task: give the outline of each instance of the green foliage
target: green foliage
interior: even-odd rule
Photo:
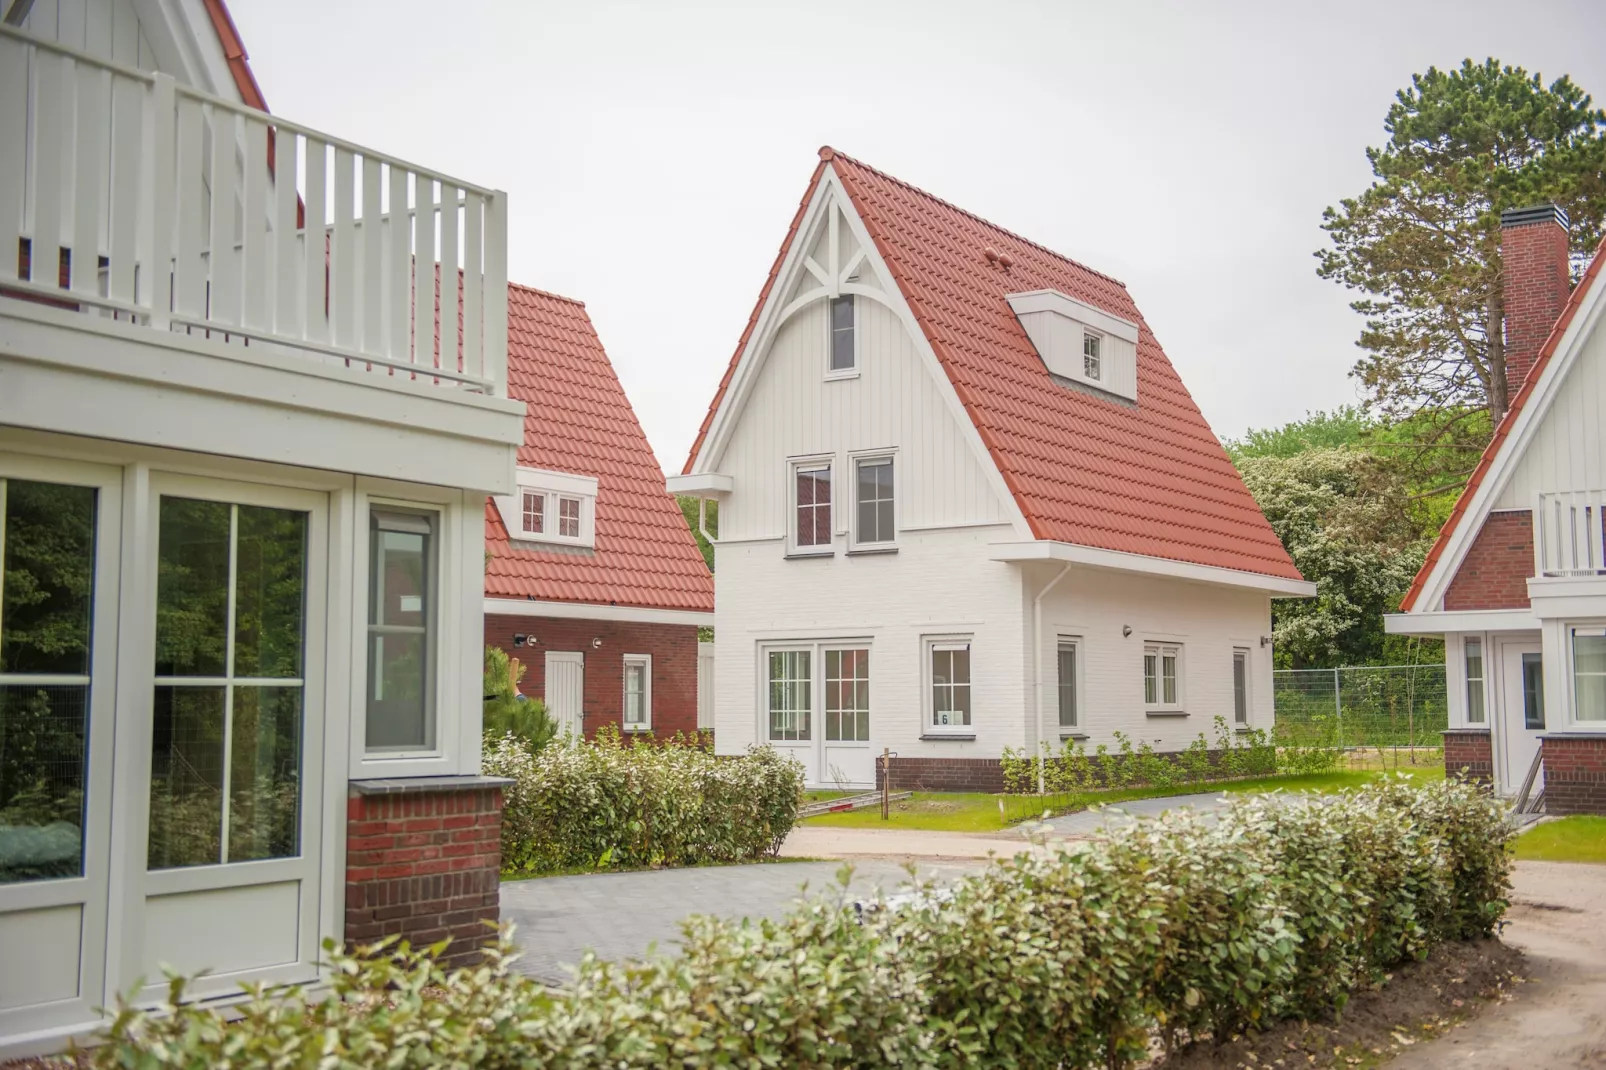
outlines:
[[[625,743],[611,726],[591,741],[571,740],[534,752],[510,735],[488,743],[482,764],[483,773],[511,778],[515,782],[506,790],[502,824],[502,856],[504,872],[529,874],[585,868],[667,866],[738,862],[775,854],[794,824],[802,793],[802,766],[769,747],[752,747],[740,757],[715,757],[706,739],[661,741],[638,736]]]
[[[1540,77],[1489,59],[1478,65],[1468,59],[1456,70],[1428,69],[1398,94],[1386,117],[1387,144],[1366,150],[1376,181],[1359,195],[1325,211],[1323,225],[1334,247],[1318,253],[1320,275],[1366,294],[1351,306],[1368,318],[1358,344],[1367,352],[1352,371],[1380,411],[1397,417],[1426,408],[1485,409],[1496,421],[1507,408],[1499,224],[1500,211],[1552,201],[1568,211],[1576,263],[1594,251],[1606,210],[1606,115],[1565,75],[1545,87]]]
[[[1343,405],[1330,412],[1320,411],[1309,413],[1305,418],[1274,428],[1248,430],[1242,439],[1226,441],[1222,444],[1235,464],[1248,458],[1263,457],[1289,458],[1310,450],[1352,447],[1358,445],[1374,425],[1374,421],[1361,406]]]
[[[346,1070],[374,1066],[644,1070],[666,1066],[892,1067],[949,1070],[979,1066],[1123,1070],[1146,1058],[1154,1037],[1169,1049],[1288,1019],[1329,1018],[1353,990],[1444,941],[1491,934],[1507,904],[1510,832],[1500,803],[1473,786],[1450,780],[1419,791],[1396,781],[1326,799],[1239,799],[1211,825],[1186,811],[1108,831],[1088,844],[1018,855],[940,890],[925,886],[911,904],[872,906],[861,918],[833,897],[810,902],[781,919],[748,923],[695,917],[684,924],[683,954],[615,964],[584,958],[570,983],[551,990],[511,969],[506,939],[482,968],[445,973],[428,952],[383,943],[351,956],[325,945],[333,968],[327,997],[273,999],[263,992],[229,1011],[182,1001],[183,981],[173,981],[168,1005],[148,1011],[123,1007],[89,1060],[99,1070],[272,1066],[290,1070]]]
[[[511,735],[533,752],[541,750],[556,738],[558,729],[543,701],[519,695],[518,686],[526,670],[525,666],[498,647],[488,645],[485,650],[483,677],[483,730],[488,743]]]
[[[699,498],[677,495],[676,500],[697,545],[710,571],[714,570],[714,549],[699,529]],[[706,506],[706,519],[708,531],[718,538],[719,503],[715,500],[708,500]]]

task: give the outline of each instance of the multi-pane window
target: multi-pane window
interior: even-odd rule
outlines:
[[[308,517],[300,511],[163,496],[159,508],[148,867],[155,869],[288,857],[298,854]]]
[[[1097,380],[1101,379],[1101,366],[1100,351],[1101,335],[1085,331],[1083,341],[1084,374],[1088,379]]]
[[[1058,722],[1061,728],[1077,727],[1078,721],[1076,665],[1077,645],[1075,641],[1061,640],[1058,644],[1057,655],[1058,687]]]
[[[832,299],[830,303],[830,342],[829,371],[834,372],[854,371],[856,365],[855,336],[855,303],[853,295],[844,295]]]
[[[933,728],[956,728],[970,726],[972,711],[970,644],[965,642],[933,642],[928,645],[929,654],[931,703],[930,723]]]
[[[581,499],[573,497],[561,496],[558,499],[558,533],[561,537],[579,539],[581,530]]]
[[[825,548],[831,546],[831,465],[827,463],[798,464],[794,469],[795,545],[799,548]]]
[[[824,713],[826,741],[869,741],[869,677],[870,651],[865,648],[829,649],[824,651],[825,687]]]
[[[895,541],[894,466],[892,457],[855,459],[856,543],[862,545],[890,544]]]
[[[81,876],[83,872],[84,812],[90,705],[91,616],[95,582],[96,489],[14,479],[0,479],[0,827],[9,827],[0,838],[0,884]]]
[[[628,729],[644,730],[650,727],[651,660],[649,655],[638,655],[626,654],[624,658],[624,671],[623,724]]]
[[[522,523],[523,531],[528,534],[542,534],[545,530],[545,506],[546,496],[543,492],[525,489],[522,493]]]
[[[366,746],[371,751],[431,751],[435,744],[432,662],[435,654],[435,517],[429,514],[374,510],[370,522]]]
[[[1464,653],[1466,672],[1467,723],[1480,724],[1485,722],[1485,686],[1481,638],[1469,638],[1465,640]]]
[[[1545,726],[1542,655],[1537,653],[1525,653],[1521,655],[1524,720],[1525,729],[1542,730]]]
[[[1576,714],[1574,719],[1584,722],[1606,722],[1606,629],[1572,629],[1572,635]]]
[[[1152,707],[1165,708],[1180,705],[1180,687],[1178,677],[1181,652],[1179,646],[1160,644],[1145,645],[1143,663],[1145,705]]]
[[[811,739],[812,685],[812,650],[774,650],[768,654],[768,706],[769,740],[776,741],[805,741]]]
[[[1249,721],[1249,689],[1248,668],[1249,652],[1245,649],[1234,649],[1233,657],[1234,720],[1237,725],[1247,725]]]

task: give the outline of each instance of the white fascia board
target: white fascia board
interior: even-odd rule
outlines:
[[[706,498],[718,498],[731,493],[734,489],[734,481],[732,475],[710,472],[697,472],[684,475],[675,474],[666,477],[666,488],[670,494]]]
[[[486,615],[506,615],[539,618],[570,619],[670,624],[712,627],[714,623],[714,612],[710,611],[685,610],[605,605],[567,602],[493,598],[484,599],[484,611]]]
[[[544,490],[562,494],[595,497],[598,492],[599,481],[595,476],[518,466],[514,475],[518,486]]]
[[[1309,581],[1291,579],[1047,540],[1037,540],[1028,542],[991,543],[990,559],[1007,562],[1055,561],[1107,569],[1141,573],[1210,584],[1263,591],[1274,597],[1304,598],[1316,596],[1317,585]]]
[[[1540,627],[1539,619],[1531,610],[1517,609],[1441,611],[1385,614],[1383,619],[1386,634],[1417,635],[1427,636],[1466,632],[1533,631]]]
[[[1006,299],[1017,316],[1033,312],[1050,311],[1134,344],[1138,343],[1139,329],[1136,323],[1113,315],[1056,290],[1036,290],[1006,295]]]

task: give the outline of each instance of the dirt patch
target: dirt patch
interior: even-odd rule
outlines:
[[[1475,1015],[1491,1001],[1504,1001],[1521,981],[1525,963],[1521,951],[1493,939],[1441,945],[1425,960],[1400,967],[1380,987],[1354,994],[1340,1019],[1330,1022],[1286,1022],[1266,1032],[1217,1045],[1207,1041],[1151,1065],[1153,1070],[1237,1070],[1241,1068],[1348,1067],[1362,1068],[1380,1065],[1402,1050],[1444,1034],[1458,1022]]]

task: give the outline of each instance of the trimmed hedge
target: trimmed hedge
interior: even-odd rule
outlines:
[[[794,824],[803,789],[802,766],[769,747],[751,747],[743,756],[717,757],[703,741],[677,738],[663,743],[639,736],[626,743],[609,727],[593,741],[569,740],[533,752],[513,735],[489,743],[482,762],[483,772],[515,780],[503,795],[502,854],[504,873],[535,873],[607,867],[675,866],[746,861],[775,854]]]
[[[819,900],[779,920],[748,924],[696,917],[685,924],[685,954],[617,965],[586,957],[571,984],[553,991],[515,973],[500,952],[482,969],[445,974],[427,953],[387,947],[366,960],[335,954],[334,994],[320,1003],[256,998],[227,1026],[215,1010],[170,1005],[163,1014],[123,1010],[93,1058],[97,1068],[273,1065],[304,1070],[360,1067],[635,1068],[678,1066],[1119,1068],[1143,1057],[1155,1035],[1169,1048],[1287,1017],[1321,1018],[1341,1007],[1348,992],[1442,941],[1490,935],[1506,905],[1510,832],[1498,801],[1454,781],[1419,790],[1389,781],[1343,797],[1239,800],[1212,826],[1185,810],[1109,833],[1082,849],[1023,855],[903,907],[869,911],[861,923],[852,910]]]

